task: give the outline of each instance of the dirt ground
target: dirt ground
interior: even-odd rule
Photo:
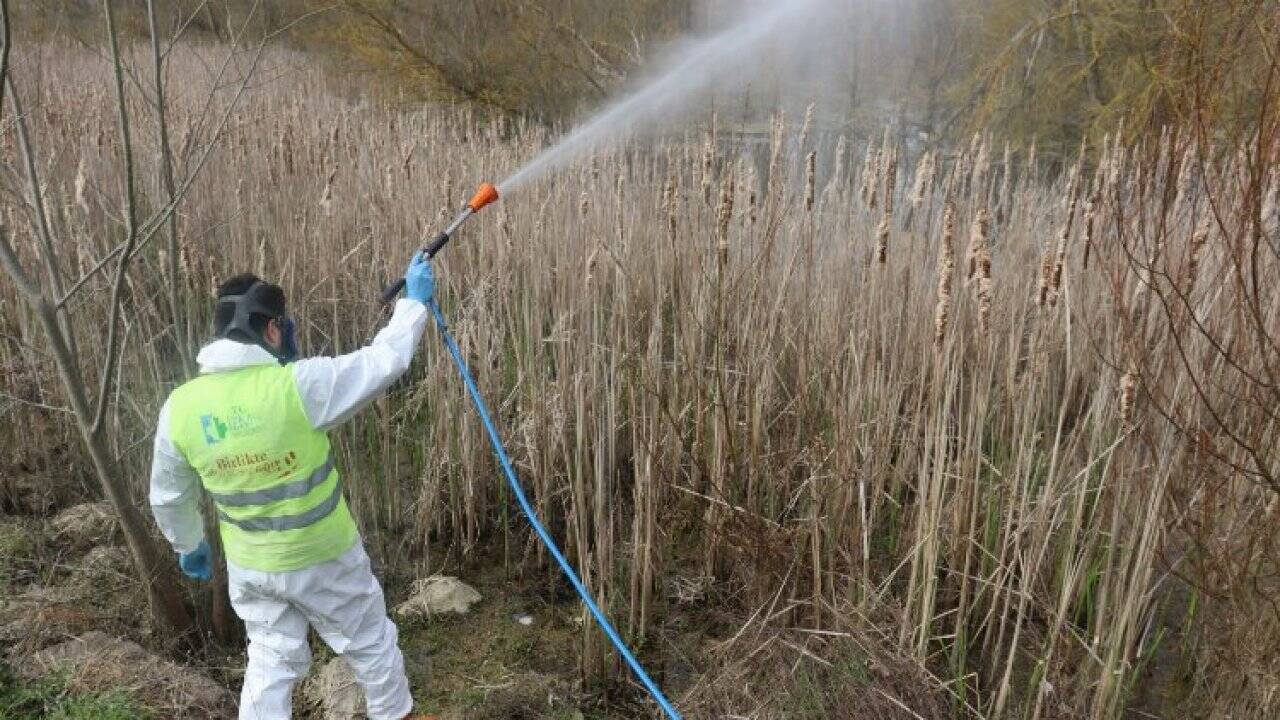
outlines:
[[[14,503],[24,514],[0,514],[0,658],[20,678],[35,684],[55,675],[73,693],[121,692],[157,717],[231,718],[245,663],[243,646],[213,647],[199,657],[183,656],[172,639],[153,632],[143,596],[109,507],[102,503],[65,499],[55,504]],[[568,588],[541,571],[525,578],[499,556],[480,556],[450,569],[482,597],[467,612],[396,618],[418,711],[432,713],[443,720],[598,720],[657,717],[619,665],[613,685],[584,685],[578,659],[585,615]],[[723,716],[732,709],[747,708],[760,720],[874,716],[883,719],[957,717],[939,694],[889,656],[855,652],[805,638],[768,637],[758,649],[756,666],[736,662],[753,649],[726,643],[737,621],[695,607],[668,619],[640,653],[670,696],[687,698],[691,717]],[[314,635],[312,677],[296,691],[295,716],[315,720],[351,720],[362,701],[341,695],[344,669]],[[378,568],[392,608],[411,598],[415,583],[404,568]],[[208,606],[207,585],[188,584],[194,606]]]
[[[152,637],[143,595],[133,577],[128,553],[98,507],[74,506],[51,519],[0,515],[0,640],[6,660],[22,678],[33,680],[47,674],[74,675],[73,691],[125,690],[160,717],[192,717],[192,686],[209,699],[211,684],[231,696],[242,678],[244,658],[241,648],[224,648],[183,668],[164,659],[169,649]],[[580,630],[568,615],[573,609],[545,605],[532,596],[512,592],[499,571],[474,580],[483,598],[468,614],[400,619],[401,643],[419,707],[445,718],[575,718],[581,694],[573,678],[574,639]],[[299,691],[298,716],[323,718],[321,705]],[[313,677],[334,655],[314,637]],[[231,711],[218,711],[218,702],[202,702],[201,717],[231,717]],[[405,599],[410,588],[387,590],[392,604]],[[146,678],[166,678],[155,692],[143,692]],[[118,655],[128,660],[124,663],[105,660]],[[205,589],[192,585],[196,598]]]

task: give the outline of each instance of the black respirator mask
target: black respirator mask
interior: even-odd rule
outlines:
[[[255,282],[243,294],[226,296],[218,299],[217,306],[230,305],[234,306],[233,317],[218,337],[242,342],[246,340],[258,345],[273,355],[282,365],[297,359],[298,351],[296,340],[296,324],[292,317],[285,315],[277,315],[274,310],[267,307],[258,297],[259,288],[264,287],[262,282]],[[280,349],[271,348],[264,336],[254,330],[251,321],[253,315],[265,316],[276,320],[281,330],[282,341]]]

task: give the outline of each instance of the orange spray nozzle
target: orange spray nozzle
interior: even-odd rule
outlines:
[[[484,207],[499,199],[498,189],[492,184],[488,183],[484,183],[479,186],[477,191],[467,205],[473,212],[478,212]]]

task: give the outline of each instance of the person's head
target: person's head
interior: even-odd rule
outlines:
[[[292,320],[287,316],[285,294],[280,286],[265,282],[252,273],[242,273],[227,280],[219,286],[214,316],[214,336],[239,342],[260,345],[286,362],[295,355]]]

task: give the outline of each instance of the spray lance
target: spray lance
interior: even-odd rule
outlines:
[[[490,414],[471,373],[435,299],[431,299],[428,304],[448,350],[461,376],[467,391],[482,421],[496,456],[511,489],[527,519],[576,591],[597,623],[635,675],[669,720],[682,720],[681,716],[642,666],[603,612],[539,518],[524,492]],[[465,221],[485,207],[499,199],[499,188],[485,182],[450,225],[421,251],[429,260],[441,251]],[[383,302],[392,302],[406,284],[403,277],[383,291]]]
[[[422,251],[427,259],[432,259],[450,240],[454,233],[472,216],[488,205],[499,199],[499,192],[496,186],[489,183],[482,183],[475,194],[446,229],[432,240]],[[404,277],[387,287],[383,294],[383,303],[388,303],[395,299],[405,285]]]

